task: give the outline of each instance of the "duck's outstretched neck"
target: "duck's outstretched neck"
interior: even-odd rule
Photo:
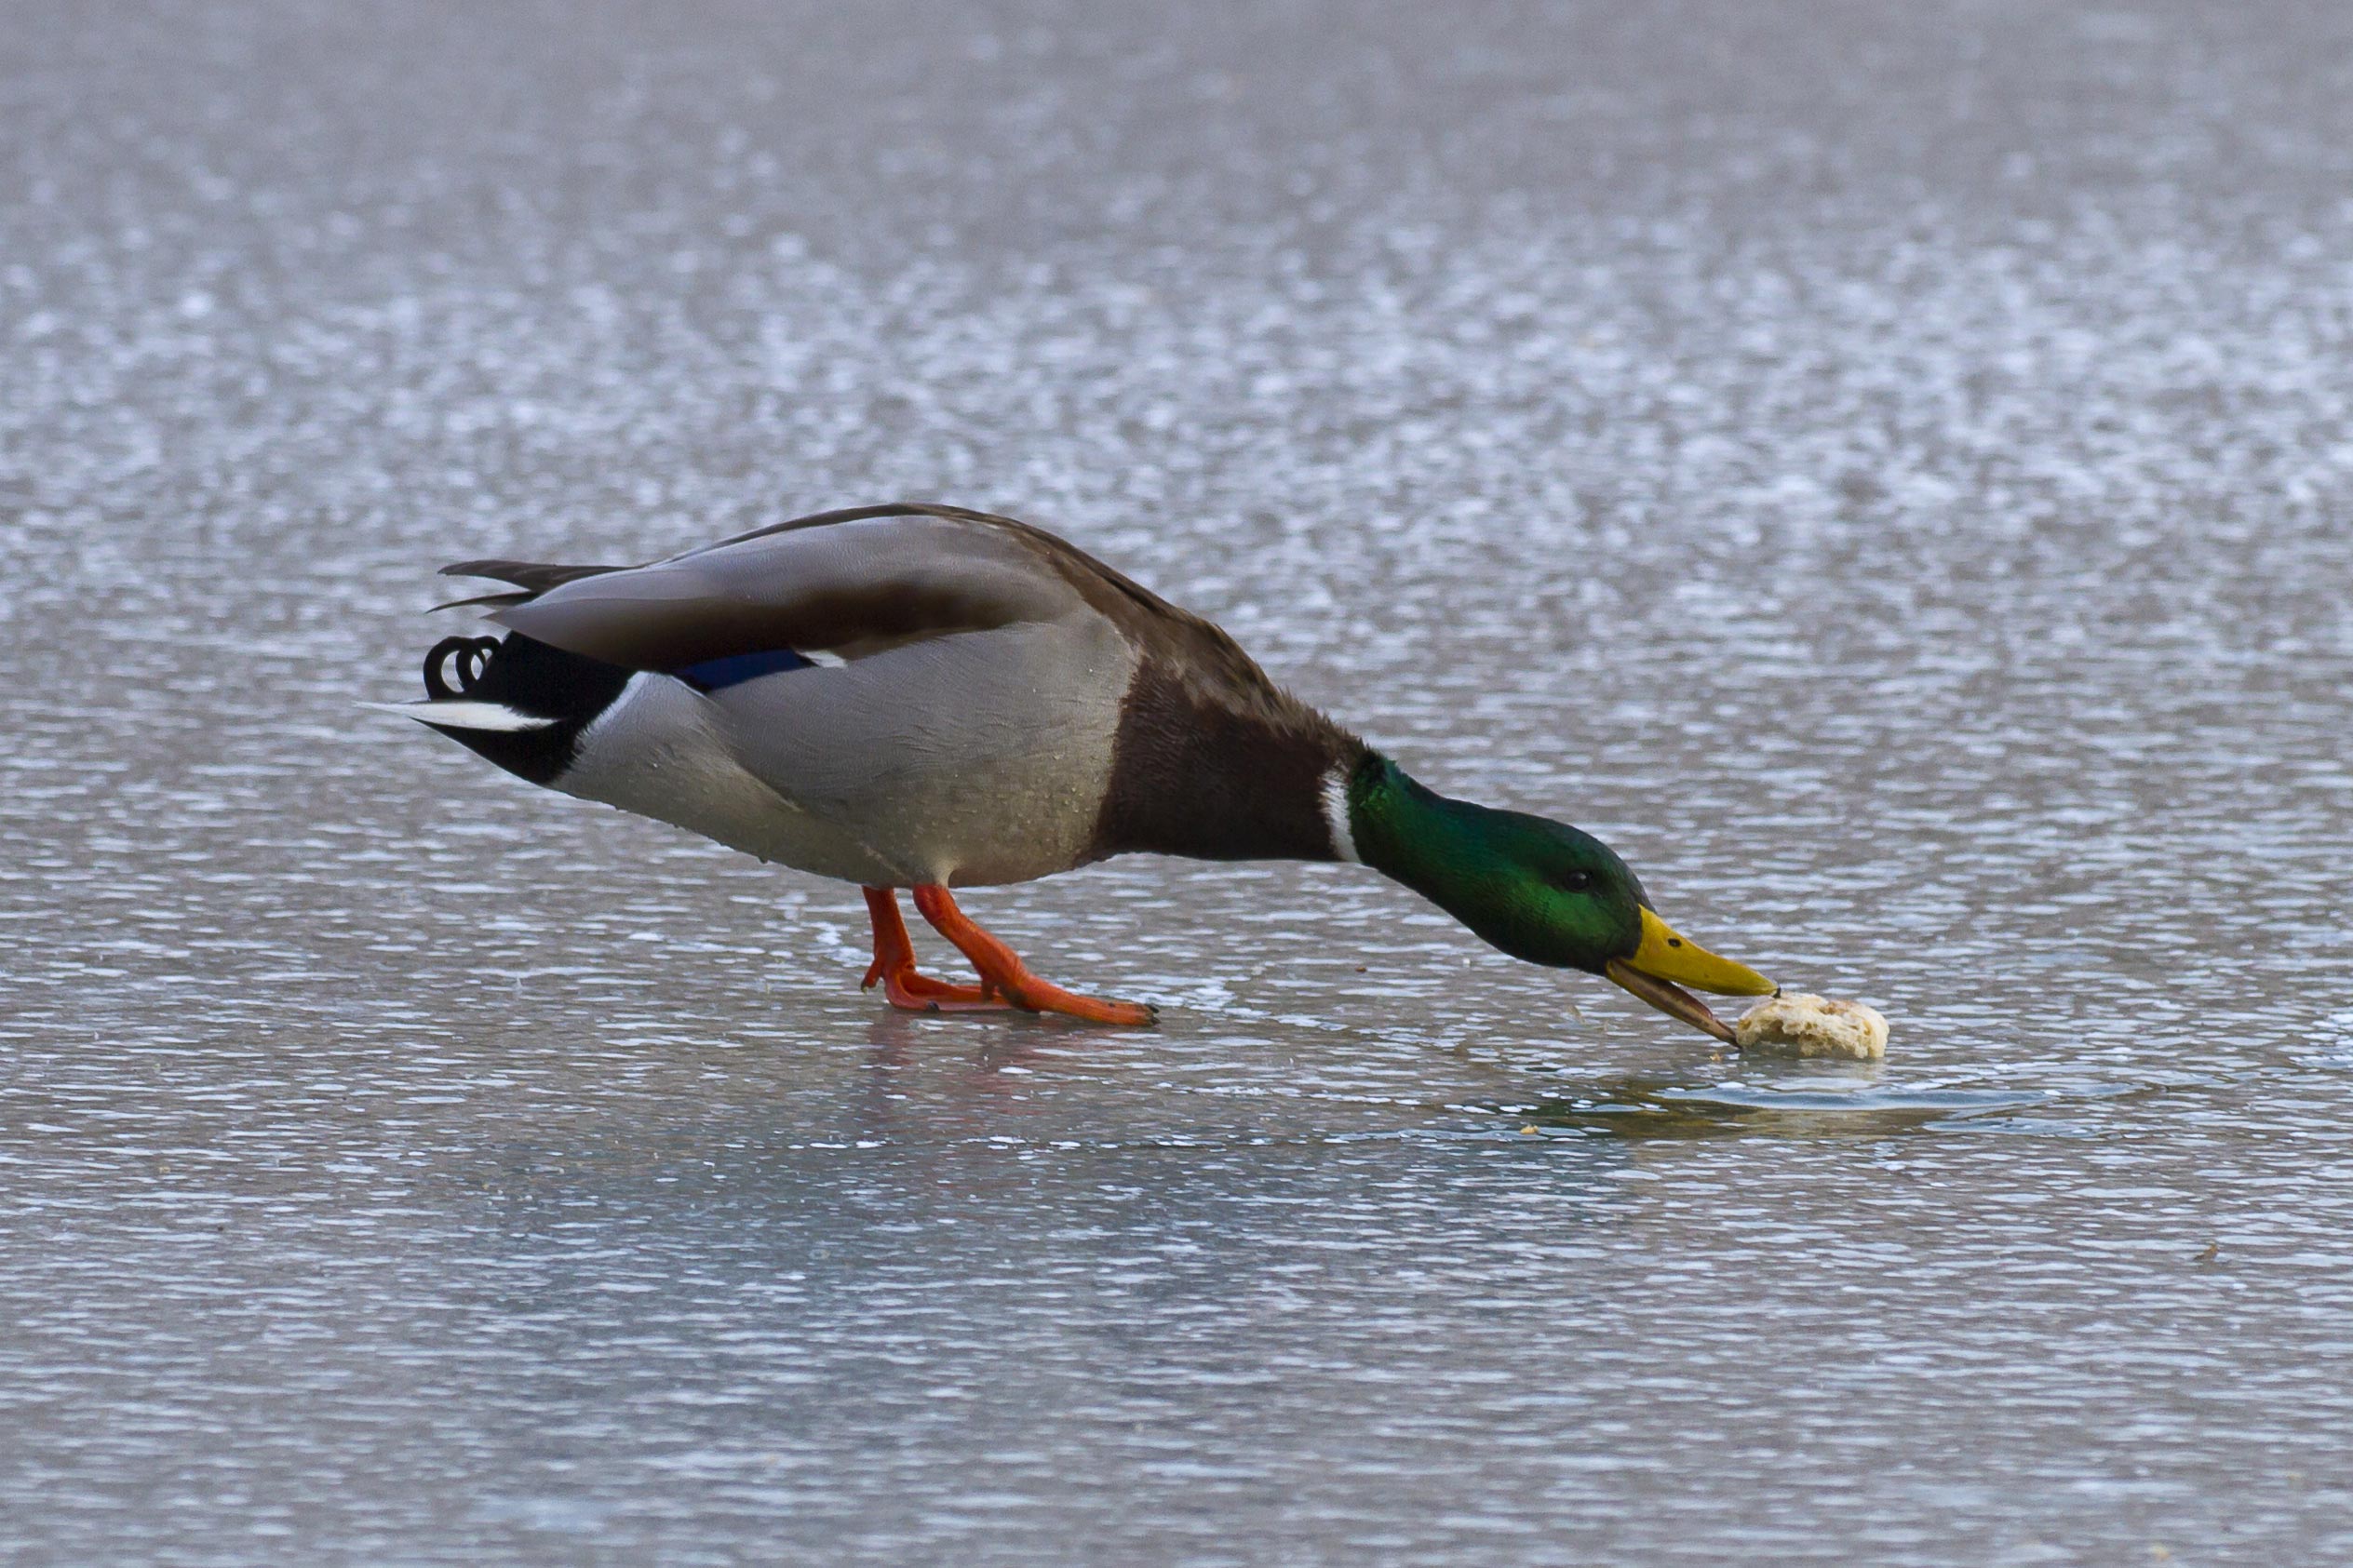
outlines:
[[[1368,748],[1344,774],[1338,771],[1326,779],[1324,804],[1338,859],[1365,864],[1452,910],[1459,892],[1479,876],[1488,851],[1484,820],[1495,814],[1487,808],[1439,796],[1410,777],[1390,758]]]

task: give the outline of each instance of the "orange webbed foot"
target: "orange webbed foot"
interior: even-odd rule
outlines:
[[[976,925],[959,908],[946,886],[921,885],[911,890],[917,908],[929,923],[964,954],[982,978],[981,993],[1025,1011],[1052,1013],[1100,1024],[1134,1026],[1155,1023],[1158,1011],[1146,1004],[1082,996],[1047,983],[1031,973],[1009,946]]]
[[[910,1011],[1003,1011],[1011,1004],[990,996],[985,986],[958,985],[924,975],[916,969],[911,943],[891,890],[866,888],[865,892],[873,927],[875,956],[862,980],[861,989],[871,989],[880,983],[891,1006]]]

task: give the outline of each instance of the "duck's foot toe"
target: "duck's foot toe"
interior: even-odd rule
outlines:
[[[983,987],[951,984],[925,976],[910,966],[883,972],[867,979],[865,988],[870,988],[880,979],[891,1006],[908,1011],[934,1012],[956,1011],[1004,1011],[1012,1004],[989,995]]]
[[[1150,1004],[1078,995],[1024,973],[1007,982],[1013,1004],[1026,1011],[1067,1016],[1096,1024],[1128,1026],[1149,1026],[1158,1023],[1158,1009]]]

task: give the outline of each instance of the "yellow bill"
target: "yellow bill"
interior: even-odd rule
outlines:
[[[1649,908],[1641,911],[1642,933],[1639,947],[1631,958],[1608,959],[1604,972],[1609,979],[1650,1005],[1728,1043],[1733,1039],[1733,1031],[1683,986],[1721,994],[1755,996],[1776,993],[1780,987],[1754,970],[1709,952],[1679,935]]]

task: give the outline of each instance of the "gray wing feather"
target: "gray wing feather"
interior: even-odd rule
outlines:
[[[480,559],[449,564],[439,569],[439,575],[484,577],[512,583],[526,596],[545,591],[573,580],[628,569],[611,565],[535,563],[499,559]]]
[[[637,568],[581,576],[552,586],[527,603],[498,609],[491,618],[536,639],[583,655],[636,669],[667,671],[714,658],[783,649],[843,650],[1061,618],[1083,608],[1082,596],[1019,538],[958,516],[895,514],[765,533]]]

